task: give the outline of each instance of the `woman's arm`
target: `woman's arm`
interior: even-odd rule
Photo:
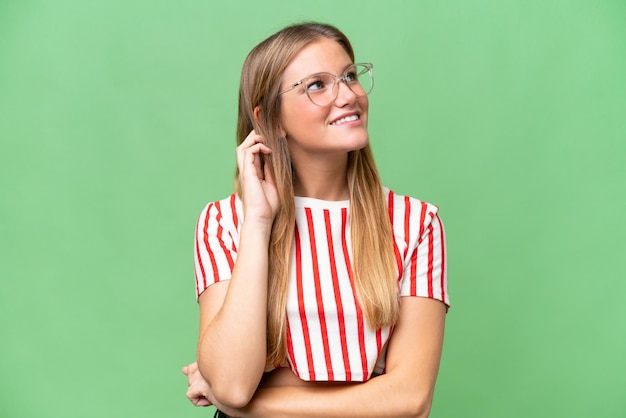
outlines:
[[[252,396],[261,378],[265,366],[266,354],[267,249],[268,241],[262,229],[249,228],[247,221],[242,227],[240,246],[231,280],[212,284],[199,296],[200,318],[200,331],[197,357],[199,370],[210,386],[213,393],[221,402],[234,407],[245,405]]]
[[[228,414],[235,417],[360,417],[425,417],[429,415],[442,349],[446,306],[439,301],[418,297],[402,297],[400,309],[400,318],[389,342],[386,363],[386,373],[361,384],[345,385],[329,385],[321,383],[315,385],[297,386],[284,386],[258,389],[253,399],[244,409],[231,409],[218,403],[218,407]]]
[[[266,326],[268,259],[268,247],[272,224],[278,208],[278,200],[276,190],[267,167],[263,171],[262,154],[269,154],[270,150],[262,143],[263,139],[253,131],[237,149],[237,158],[240,175],[239,180],[242,187],[242,199],[245,218],[241,228],[237,257],[230,280],[216,283],[208,287],[199,297],[200,317],[200,327],[197,359],[199,371],[206,381],[215,397],[220,403],[232,407],[241,407],[247,404],[257,388],[265,367],[266,355]]]

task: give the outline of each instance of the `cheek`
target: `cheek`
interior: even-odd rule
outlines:
[[[367,96],[363,96],[365,97],[359,97],[357,100],[358,105],[362,112],[361,116],[365,123],[365,126],[367,126],[368,118],[369,101]]]
[[[357,97],[357,102],[362,111],[367,112],[369,107],[369,100],[368,96]]]
[[[296,133],[305,134],[314,130],[324,127],[329,112],[323,108],[318,107],[312,104],[304,104],[300,106],[292,108],[283,113],[281,120],[285,131],[292,134]]]

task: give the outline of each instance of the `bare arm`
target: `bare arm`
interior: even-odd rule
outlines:
[[[247,228],[247,222],[243,227],[240,249],[231,280],[211,285],[200,297],[200,333],[198,347],[198,364],[200,372],[207,381],[216,397],[226,404],[233,406],[241,406],[245,405],[258,385],[264,369],[266,353],[267,251],[267,239],[262,229]]]
[[[239,410],[217,405],[230,415],[245,417],[382,417],[425,417],[429,415],[442,349],[446,306],[439,301],[417,297],[403,297],[401,304],[400,319],[390,340],[387,354],[386,373],[361,384],[344,385],[312,384],[297,386],[287,386],[260,388],[248,406]]]
[[[199,298],[200,312],[200,327],[198,349],[198,367],[216,399],[222,404],[232,407],[241,407],[247,404],[257,387],[264,371],[266,356],[266,324],[268,257],[268,246],[272,223],[278,207],[276,190],[268,170],[262,171],[262,155],[271,152],[262,142],[262,138],[253,132],[237,149],[237,154],[245,219],[242,226],[237,257],[230,281],[214,283],[206,289]]]

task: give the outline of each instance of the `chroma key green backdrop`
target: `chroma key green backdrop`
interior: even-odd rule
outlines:
[[[376,85],[370,99],[370,137],[386,186],[440,205],[449,245],[449,286],[453,306],[448,315],[445,348],[431,417],[626,417],[626,243],[626,4],[623,0],[375,1],[158,1],[1,0],[0,13],[0,416],[9,418],[164,417],[210,416],[210,410],[193,408],[185,398],[186,381],[179,368],[194,358],[198,324],[191,253],[196,217],[206,202],[224,197],[232,191],[238,75],[245,55],[257,42],[289,23],[319,19],[339,26],[353,40],[358,60],[374,62]]]

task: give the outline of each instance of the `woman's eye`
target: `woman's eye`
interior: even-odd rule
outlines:
[[[315,91],[323,89],[326,87],[323,81],[321,80],[316,80],[309,82],[306,87],[307,90],[310,91]]]
[[[353,82],[358,80],[358,77],[356,72],[355,71],[351,71],[345,74],[345,78],[346,82]]]

